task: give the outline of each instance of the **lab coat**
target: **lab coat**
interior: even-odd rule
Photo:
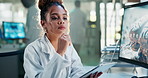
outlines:
[[[39,23],[40,23],[39,20],[39,16],[40,12],[39,9],[38,9],[36,4],[28,8],[27,18],[26,23],[27,28],[26,37],[28,39],[27,44],[28,44],[32,42],[41,36],[41,34],[40,34],[42,31],[41,27]]]
[[[85,16],[84,12],[81,11],[80,8],[75,8],[70,14],[70,24],[71,22],[70,26],[71,24],[70,29],[70,33],[72,40],[73,43],[76,44],[82,44],[84,42],[85,38],[85,32],[87,25],[86,14]]]
[[[62,56],[57,53],[52,45],[46,36],[44,34],[44,36],[36,40],[28,45],[25,50],[24,55],[24,61],[25,77],[23,78],[79,78],[83,73],[83,67],[80,58],[72,45],[68,47],[64,56]]]

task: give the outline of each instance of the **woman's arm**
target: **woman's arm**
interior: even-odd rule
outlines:
[[[82,66],[81,60],[73,46],[73,44],[71,48],[72,48],[72,64],[71,77],[74,78],[79,78],[83,73],[84,75],[84,70],[83,72],[84,68],[83,70],[83,64]]]
[[[41,61],[40,59],[40,55],[36,52],[41,50],[38,50],[31,46],[29,46],[25,49],[24,58],[24,68],[26,73],[25,74],[25,78],[61,78],[61,77],[65,78],[66,76],[62,74],[66,72],[63,72],[66,67],[70,66],[70,62],[66,60],[60,55],[57,53],[56,52],[50,60],[45,67],[43,66]]]

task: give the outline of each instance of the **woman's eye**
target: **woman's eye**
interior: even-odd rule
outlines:
[[[59,18],[55,17],[51,17],[52,20],[57,20]]]
[[[65,20],[67,20],[67,17],[62,18]]]

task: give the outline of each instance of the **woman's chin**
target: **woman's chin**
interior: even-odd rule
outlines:
[[[61,35],[66,32],[63,31],[59,31],[55,34]]]
[[[62,32],[62,34],[66,32],[66,30],[59,30],[58,33],[61,34]]]

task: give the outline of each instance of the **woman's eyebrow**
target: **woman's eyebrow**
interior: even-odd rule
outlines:
[[[50,15],[58,15],[58,13],[53,13]],[[67,13],[63,13],[63,15],[67,15]]]
[[[58,15],[58,13],[53,13],[50,15]]]
[[[67,13],[62,14],[65,15],[67,15]]]

